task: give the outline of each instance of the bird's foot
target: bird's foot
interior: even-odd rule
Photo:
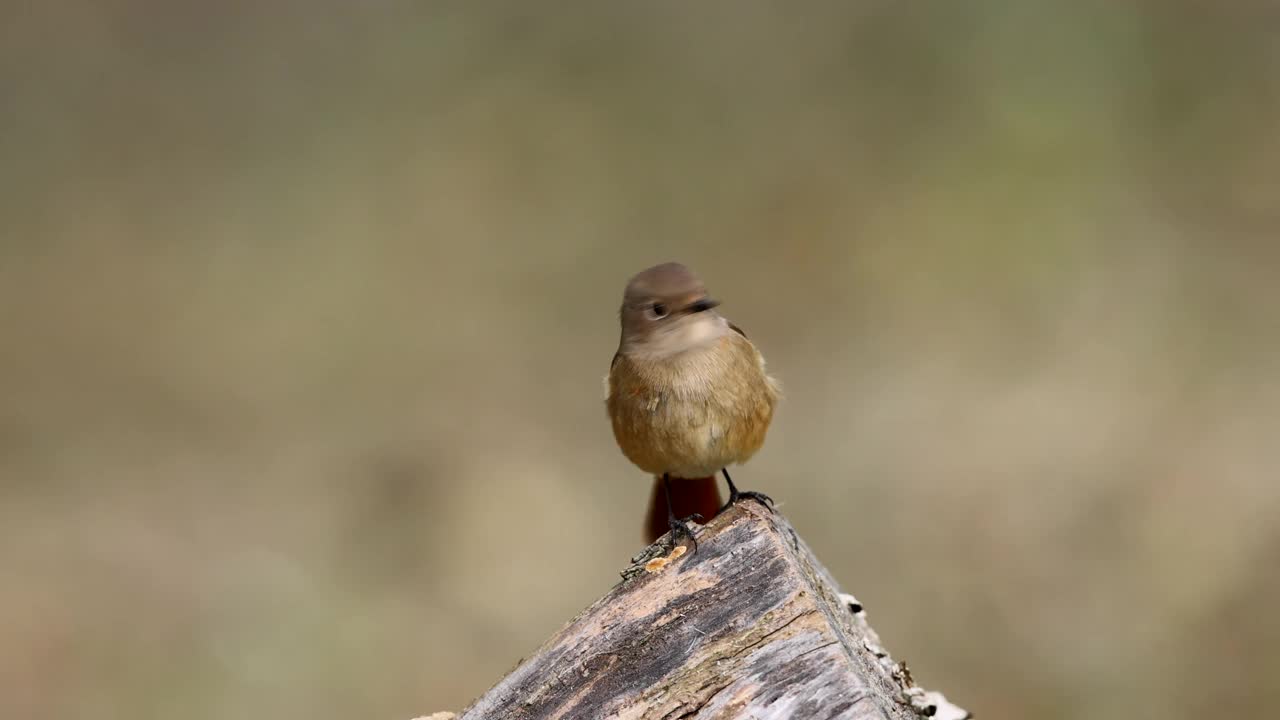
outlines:
[[[721,508],[720,512],[723,512],[734,505],[743,500],[753,500],[772,512],[774,501],[767,495],[763,493],[754,491],[739,491],[731,494],[727,503]]]
[[[753,500],[772,512],[774,501],[766,494],[754,491],[739,491],[728,473],[727,469],[721,469],[729,488],[729,498],[727,503],[718,512],[722,512],[736,504],[741,500]]]
[[[677,545],[677,538],[682,536],[688,539],[692,547],[692,552],[697,553],[697,541],[690,523],[692,521],[699,521],[703,520],[703,516],[697,513],[683,518],[676,518],[673,516],[668,519],[668,523],[670,530],[667,544],[672,552]]]
[[[753,500],[772,511],[774,503],[771,497],[763,493],[754,491],[740,491],[735,496],[730,498],[729,503],[731,505],[741,500]]]

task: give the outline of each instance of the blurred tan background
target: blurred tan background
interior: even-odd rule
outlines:
[[[737,475],[743,486],[771,493],[920,681],[989,719],[1268,716],[1280,701],[1280,383],[1280,10],[1260,2],[709,3],[103,3],[5,4],[0,26],[0,710],[4,718],[402,718],[463,706],[611,584],[636,550],[649,481],[616,451],[602,408],[601,380],[617,341],[616,304],[631,273],[669,258],[692,264],[761,348],[788,392],[765,450]]]

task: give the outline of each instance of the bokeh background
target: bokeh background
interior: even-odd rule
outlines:
[[[616,305],[631,273],[669,258],[693,265],[764,352],[787,392],[766,448],[737,477],[774,497],[921,682],[988,718],[1269,717],[1280,702],[1280,318],[1280,10],[1264,2],[681,3],[175,3],[4,3],[0,24],[0,716],[7,718],[398,718],[463,707],[613,582],[636,550],[650,481],[616,451],[602,407],[601,381],[617,340]]]

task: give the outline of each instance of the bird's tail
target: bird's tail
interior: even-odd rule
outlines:
[[[714,517],[722,505],[718,488],[717,477],[713,476],[693,479],[673,478],[670,485],[670,495],[675,517],[682,518],[699,513],[707,521]],[[651,499],[645,525],[645,541],[651,543],[669,531],[667,501],[661,477],[656,477],[651,495]]]

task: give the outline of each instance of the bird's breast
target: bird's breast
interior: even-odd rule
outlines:
[[[657,360],[620,356],[610,373],[607,405],[618,444],[630,460],[650,473],[670,472],[684,478],[710,474],[730,463],[744,461],[762,445],[778,396],[776,384],[765,372],[762,359],[748,340],[737,334],[720,338],[707,348]]]

